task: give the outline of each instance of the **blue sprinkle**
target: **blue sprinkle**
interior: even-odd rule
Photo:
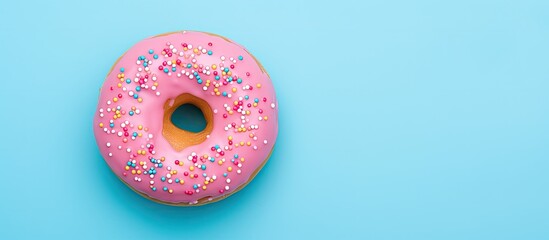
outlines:
[[[206,170],[206,165],[202,165],[201,168],[202,170]]]
[[[124,72],[126,70],[124,68],[120,68],[120,72]]]
[[[229,175],[226,173],[224,173],[223,176],[226,177]]]
[[[162,166],[162,163],[158,163],[158,168],[162,168],[163,164]]]
[[[131,166],[134,167],[137,165],[134,163],[133,162]]]
[[[178,178],[176,178],[175,181],[176,183],[180,183],[180,179]]]
[[[208,55],[212,55],[214,53],[211,51],[212,50],[208,51]]]
[[[205,173],[201,174],[204,176],[202,177],[207,177],[207,174]]]
[[[155,187],[153,187],[152,190],[155,191],[158,189]]]
[[[136,99],[138,98],[138,94],[134,94],[133,96],[135,100]]]
[[[195,189],[199,188],[198,187],[197,184],[194,184],[193,187]]]
[[[197,84],[202,84],[203,81],[200,79],[199,78],[197,82],[199,83]]]
[[[151,49],[149,49],[148,53],[149,51],[149,54],[151,54],[155,52]]]
[[[162,183],[163,182],[167,179],[163,176],[161,178]]]
[[[131,166],[132,164],[131,160],[130,162],[129,160],[127,163],[128,166]]]
[[[135,137],[139,136],[138,135],[138,133],[137,132],[133,132],[132,136],[133,135]]]
[[[239,157],[238,154],[235,154],[234,157],[236,159]]]
[[[243,60],[243,57],[241,56],[238,57],[239,60]]]
[[[238,84],[241,84],[242,83],[242,79],[240,78],[238,78],[237,81]]]
[[[158,55],[156,53],[153,57],[154,59],[158,59]]]
[[[223,96],[227,96],[227,92],[224,91],[222,94]]]
[[[232,82],[233,78],[231,77],[229,77],[228,80],[228,82]]]
[[[256,97],[254,100],[255,103],[258,103],[259,101],[258,97],[257,99]]]
[[[163,190],[166,191],[169,189],[167,187],[163,187]]]
[[[221,148],[220,147],[220,146],[216,144],[215,147],[217,149]]]
[[[135,91],[140,91],[141,89],[140,85],[139,87],[138,85],[135,89],[137,90]]]
[[[131,83],[131,79],[127,78],[129,79],[126,79],[126,83],[129,84]]]
[[[215,162],[215,158],[211,157],[213,158],[210,158],[210,160],[211,162]]]
[[[215,80],[219,80],[221,78],[219,76],[215,76]]]
[[[191,68],[192,66],[193,65],[189,63],[188,65],[187,63],[187,68]]]
[[[129,115],[132,116],[134,115],[134,112],[133,111],[129,111]]]
[[[224,71],[227,72],[229,71],[229,68],[225,68]]]
[[[169,69],[168,68],[164,68],[164,72],[167,73],[169,72]]]
[[[248,100],[249,98],[249,96],[247,95],[245,95],[245,99]]]
[[[114,126],[114,123],[110,123],[109,126],[112,128],[114,128],[115,124]]]
[[[176,71],[176,67],[172,67],[172,72],[175,72]]]
[[[145,61],[143,64],[144,67],[147,67],[148,65],[147,61],[146,63]]]

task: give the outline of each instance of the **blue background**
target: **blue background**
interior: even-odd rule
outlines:
[[[1,167],[0,238],[98,238],[257,239],[315,238],[406,239],[549,239],[549,1],[459,1],[443,3],[436,1],[299,1],[116,1],[4,1],[0,2],[0,85]],[[280,132],[274,154],[264,169],[247,188],[223,202],[195,208],[178,208],[156,204],[137,195],[117,180],[99,155],[92,132],[92,120],[100,87],[109,69],[119,55],[138,41],[148,36],[182,29],[208,31],[226,36],[247,47],[266,66],[275,84],[280,106]]]

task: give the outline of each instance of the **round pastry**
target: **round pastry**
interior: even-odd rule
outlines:
[[[269,76],[261,65],[246,49],[226,38],[217,35],[201,32],[183,31],[160,35],[143,40],[132,47],[115,63],[106,78],[100,93],[99,101],[93,123],[94,134],[101,153],[108,165],[123,182],[142,196],[164,204],[183,206],[204,204],[220,200],[238,191],[251,181],[267,161],[273,149],[278,131],[278,106],[273,86]],[[199,133],[178,128],[171,122],[171,115],[180,105],[192,104],[202,111],[207,126]]]

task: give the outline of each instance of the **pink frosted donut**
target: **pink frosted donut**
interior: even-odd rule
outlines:
[[[259,171],[266,162],[274,146],[278,131],[278,106],[274,89],[269,76],[259,62],[243,47],[223,37],[203,32],[183,31],[148,38],[138,43],[126,52],[114,65],[103,84],[93,124],[94,133],[100,152],[111,169],[124,183],[141,195],[158,202],[173,205],[200,205],[220,200],[242,189]],[[206,121],[206,129],[196,133],[177,128],[169,119],[175,109],[184,104],[193,104],[201,110]]]

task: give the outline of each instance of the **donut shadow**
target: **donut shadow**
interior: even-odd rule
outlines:
[[[148,219],[152,222],[161,222],[174,221],[180,223],[194,223],[197,221],[213,221],[222,223],[231,219],[233,215],[243,210],[249,205],[255,204],[261,194],[264,194],[269,184],[267,178],[271,170],[271,160],[267,161],[266,165],[260,172],[247,186],[223,200],[199,206],[175,206],[167,205],[153,201],[142,196],[125,185],[110,169],[98,151],[97,150],[94,159],[94,167],[101,177],[96,180],[104,192],[100,195],[109,197],[106,202],[112,203],[114,208],[119,209],[125,215],[144,219]],[[277,154],[276,147],[271,155],[271,159],[276,158]],[[167,228],[172,225],[166,225]]]

